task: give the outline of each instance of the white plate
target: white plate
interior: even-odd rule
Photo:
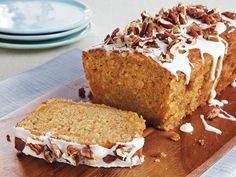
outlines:
[[[73,43],[85,37],[91,28],[91,24],[89,24],[89,25],[80,31],[73,34],[69,35],[65,37],[55,39],[44,41],[24,41],[26,42],[18,41],[0,40],[0,47],[4,48],[19,49],[40,49],[56,47]]]
[[[14,34],[0,33],[0,39],[11,40],[29,41],[41,41],[45,40],[54,39],[67,36],[74,33],[81,31],[84,28],[89,24],[89,22],[85,23],[85,24],[71,30],[61,32],[57,33],[44,34],[38,35],[18,35]]]
[[[18,34],[38,34],[51,33],[69,30],[80,26],[84,24],[89,21],[92,13],[90,9],[81,3],[77,1],[73,0],[0,0],[0,31],[5,33]]]

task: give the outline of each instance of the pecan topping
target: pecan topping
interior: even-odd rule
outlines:
[[[25,147],[26,143],[21,139],[17,137],[15,137],[15,147],[18,151],[22,152]]]
[[[132,34],[137,35],[139,34],[139,30],[138,27],[130,26],[129,28],[128,26],[127,33],[128,35]]]
[[[40,144],[34,144],[30,143],[26,145],[29,146],[32,151],[33,151],[38,155],[39,155],[43,152],[44,148],[44,146]]]
[[[51,151],[46,147],[43,153],[44,157],[47,162],[51,163],[55,162],[56,159]]]
[[[89,146],[87,144],[87,146],[82,148],[80,151],[80,155],[84,157],[87,157],[89,159],[94,159],[94,155]]]
[[[108,34],[104,40],[104,43],[107,44],[112,44],[112,39],[110,35]]]
[[[236,20],[236,13],[231,12],[227,11],[225,12],[224,12],[221,14],[233,20]]]
[[[104,162],[109,164],[110,163],[111,163],[117,159],[117,156],[109,155],[109,154],[103,158],[103,160]]]
[[[59,148],[56,144],[50,144],[50,148],[53,154],[57,159],[61,158],[62,154],[62,153]]]
[[[111,37],[112,38],[114,38],[116,35],[117,37],[117,35],[120,30],[121,29],[117,28],[112,32]]]
[[[191,36],[195,38],[196,38],[201,35],[202,35],[203,32],[202,31],[201,27],[197,24],[194,22],[194,24],[193,22],[189,28],[187,33]]]
[[[147,22],[143,22],[142,27],[140,34],[140,37],[143,37],[146,33],[146,31],[148,27],[148,23]]]
[[[67,153],[70,155],[75,155],[79,153],[79,149],[73,145],[68,145],[67,148]]]

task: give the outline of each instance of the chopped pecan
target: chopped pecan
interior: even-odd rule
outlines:
[[[80,151],[80,155],[89,159],[94,159],[95,158],[93,153],[90,148],[88,144],[87,146],[83,147]]]
[[[51,151],[47,148],[46,148],[43,153],[44,157],[47,162],[51,163],[55,162],[56,159]]]
[[[40,144],[34,144],[30,143],[26,145],[29,146],[32,151],[33,151],[38,155],[39,155],[43,152],[44,148],[44,146]]]
[[[61,158],[62,154],[61,150],[59,148],[56,144],[50,144],[50,148],[53,154],[57,159]]]
[[[146,33],[146,31],[148,27],[148,23],[147,22],[143,22],[141,30],[139,35],[141,36],[139,37],[143,37]]]
[[[185,15],[181,13],[179,16],[179,21],[181,25],[186,24],[187,24],[188,20],[187,22],[187,18],[186,15]]]
[[[109,155],[109,154],[103,158],[103,160],[104,162],[109,164],[110,163],[111,163],[117,159],[117,156]]]
[[[107,44],[112,44],[112,40],[113,41],[110,35],[108,34],[104,40],[104,43]]]
[[[201,27],[196,23],[194,21],[189,28],[187,34],[188,34],[193,37],[196,38],[201,35],[203,34]]]
[[[152,37],[153,33],[153,24],[151,23],[149,23],[145,34],[146,34],[147,37]]]
[[[159,24],[165,28],[170,29],[174,27],[174,26],[175,25],[170,22],[164,19],[159,19]]]
[[[15,147],[18,151],[22,152],[25,147],[26,144],[21,138],[15,137]]]
[[[73,145],[68,145],[67,148],[67,153],[70,155],[75,155],[79,153],[80,151],[78,148]]]
[[[236,20],[236,13],[227,11],[225,12],[224,12],[221,14],[233,20]]]
[[[113,37],[117,36],[117,34],[120,30],[121,29],[117,28],[112,32],[111,37],[111,38],[115,38]]]
[[[156,36],[159,40],[165,40],[168,36],[168,34],[166,33],[157,33]]]
[[[141,14],[142,21],[145,21],[146,18],[150,16],[146,11],[143,11]]]
[[[127,30],[127,35],[134,34],[134,35],[138,35],[139,34],[139,30],[138,27],[130,26]]]
[[[201,19],[205,14],[206,16],[206,12],[201,8],[197,8],[196,6],[191,6],[193,7],[188,7],[187,10],[187,14],[191,17],[195,19]]]

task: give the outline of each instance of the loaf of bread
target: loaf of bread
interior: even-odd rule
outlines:
[[[96,167],[129,167],[141,164],[145,158],[142,154],[142,150],[144,143],[144,139],[142,135],[145,128],[145,121],[135,113],[126,111],[123,111],[103,105],[99,105],[81,102],[77,103],[70,100],[58,99],[51,99],[42,104],[38,109],[31,113],[24,119],[16,124],[14,131],[15,135],[15,148],[19,151],[25,154],[44,159],[49,163],[56,162],[62,162],[74,165],[83,164]]]
[[[220,13],[215,9],[210,10],[202,5],[191,6],[179,5],[171,9],[161,9],[159,13],[153,16],[149,15],[146,11],[141,13],[141,19],[135,20],[128,24],[124,30],[117,28],[109,35],[105,39],[103,44],[85,51],[83,51],[83,63],[87,79],[95,102],[102,103],[126,110],[134,111],[142,115],[147,121],[156,127],[167,130],[173,129],[180,123],[181,119],[190,114],[200,106],[207,103],[211,105],[221,105],[222,103],[214,97],[231,84],[236,77],[236,14],[231,12]]]

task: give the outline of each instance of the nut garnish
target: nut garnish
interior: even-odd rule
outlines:
[[[17,137],[15,137],[15,147],[18,151],[22,152],[25,147],[26,143],[21,139]]]
[[[82,148],[80,151],[80,155],[89,159],[94,159],[95,158],[93,153],[90,148],[88,144],[87,146]]]
[[[45,147],[45,149],[43,153],[44,157],[47,162],[51,163],[55,162],[56,159],[53,154],[52,151],[49,150],[48,147]]]
[[[107,156],[103,157],[103,160],[104,162],[109,164],[110,163],[111,163],[117,159],[117,156],[115,156],[108,154]]]
[[[70,155],[75,155],[79,153],[79,149],[73,145],[68,145],[67,148],[67,153]]]
[[[59,148],[56,144],[50,144],[50,148],[53,154],[57,159],[61,158],[62,154],[62,153]]]
[[[39,155],[43,152],[44,148],[44,146],[40,144],[34,144],[30,143],[26,145],[30,147],[29,148],[33,151],[38,155]]]
[[[221,14],[233,20],[236,20],[236,13],[227,11],[225,12],[224,12]]]
[[[113,31],[111,35],[107,35],[105,40],[105,44],[114,44],[112,45],[119,48],[124,47],[131,48],[139,52],[148,53],[153,52],[153,48],[161,50],[154,54],[161,62],[173,62],[174,56],[180,53],[178,51],[184,50],[187,52],[186,45],[192,45],[196,44],[197,40],[201,40],[203,36],[203,38],[210,41],[219,42],[220,40],[219,35],[216,30],[216,26],[218,22],[229,23],[223,20],[220,13],[215,9],[210,10],[203,5],[187,6],[179,3],[176,7],[169,9],[162,9],[154,16],[149,15],[146,11],[141,13],[141,19],[135,20],[128,24],[123,32],[118,28]],[[236,14],[227,12],[223,13],[232,18],[236,18]],[[196,20],[189,26],[184,24],[187,24],[190,17]],[[163,41],[168,47],[163,46]],[[189,35],[191,36],[187,36],[186,33]]]

